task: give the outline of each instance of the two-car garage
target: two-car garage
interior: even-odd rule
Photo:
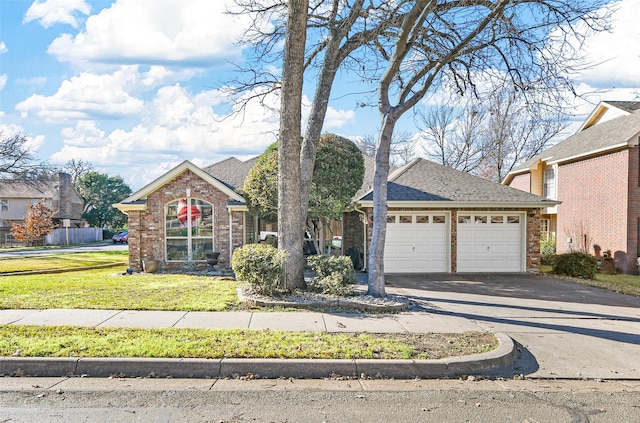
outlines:
[[[525,246],[525,214],[518,212],[456,212],[412,213],[388,211],[384,266],[387,273],[419,273],[450,272],[454,266],[456,272],[521,272],[526,270]]]

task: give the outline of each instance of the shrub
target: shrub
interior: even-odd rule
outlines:
[[[320,254],[322,255],[309,256],[308,261],[313,270],[315,275],[308,284],[309,290],[327,294],[345,296],[353,293],[353,286],[356,282],[355,272],[351,260],[348,256],[338,256]]]
[[[283,267],[287,257],[287,253],[279,250],[267,244],[247,244],[234,251],[232,258],[232,267],[237,279],[244,282],[249,283],[256,292],[264,294],[271,294],[279,287],[283,272]]]
[[[541,241],[540,248],[541,264],[552,265],[556,256],[556,243],[554,237],[548,237]]]
[[[595,275],[598,267],[596,258],[587,254],[576,252],[558,255],[553,266],[553,273],[576,277],[593,278]]]

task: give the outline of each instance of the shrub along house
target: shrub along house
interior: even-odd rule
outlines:
[[[390,273],[456,272],[521,272],[538,270],[539,261],[540,208],[556,206],[557,202],[492,182],[424,160],[418,159],[395,171],[389,176],[387,241],[385,247],[385,270]],[[240,190],[255,159],[244,162],[233,157],[202,169],[187,160],[114,206],[129,215],[129,266],[140,270],[145,259],[159,261],[162,268],[177,268],[187,266],[207,266],[205,253],[220,252],[219,267],[229,267],[233,249],[257,240],[261,222],[250,214]],[[354,200],[354,207],[344,213],[342,250],[354,258],[357,267],[363,267],[371,235],[373,160],[367,158],[363,188]]]

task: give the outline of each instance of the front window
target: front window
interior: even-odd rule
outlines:
[[[556,186],[556,178],[555,169],[552,167],[545,169],[544,173],[543,196],[549,199],[557,199]]]
[[[0,211],[8,211],[9,209],[9,200],[7,199],[3,199],[1,200],[0,201]]]
[[[206,261],[206,253],[213,253],[213,205],[205,201],[189,198],[184,198],[172,202],[166,205],[165,212],[166,255],[168,261]]]

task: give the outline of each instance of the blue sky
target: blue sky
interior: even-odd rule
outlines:
[[[111,1],[59,0],[0,0],[0,130],[3,136],[25,134],[40,158],[62,165],[72,158],[91,162],[99,172],[122,176],[134,191],[186,159],[202,167],[233,155],[243,159],[259,154],[274,140],[278,128],[277,97],[268,98],[265,105],[253,103],[241,114],[229,115],[234,106],[220,88],[233,77],[229,63],[242,63],[243,53],[234,42],[246,26],[246,18],[225,14],[222,0],[115,0]],[[611,32],[592,35],[583,47],[584,58],[595,66],[573,76],[578,91],[588,99],[576,102],[575,113],[578,121],[601,100],[637,100],[640,92],[640,30],[634,21],[640,14],[640,0],[618,0]],[[359,96],[334,94],[324,130],[351,137],[375,134],[379,121],[376,110],[358,107]],[[352,92],[352,87],[338,87],[334,93]],[[412,128],[408,117],[403,128]]]

